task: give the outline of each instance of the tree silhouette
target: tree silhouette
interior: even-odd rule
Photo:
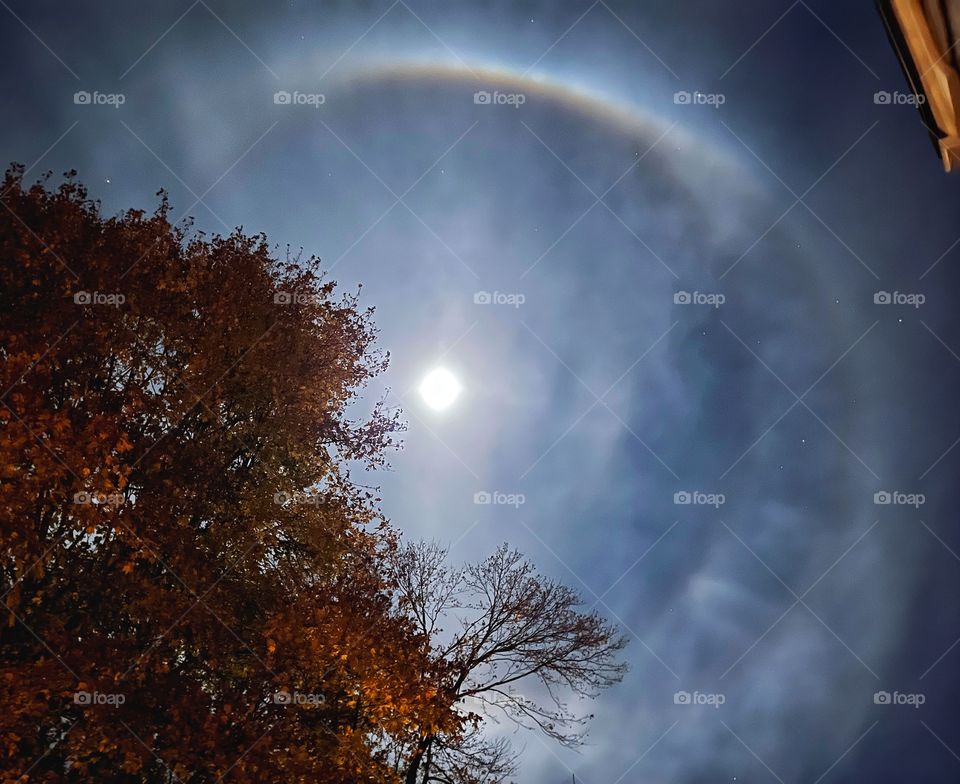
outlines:
[[[577,714],[565,700],[565,694],[577,698],[592,697],[621,679],[626,668],[616,660],[626,641],[596,613],[580,611],[581,598],[569,588],[537,573],[528,559],[504,545],[483,561],[456,570],[447,565],[447,551],[433,543],[416,542],[397,549],[392,566],[401,606],[414,618],[421,633],[434,641],[432,654],[443,663],[441,689],[456,711],[465,718],[465,726],[451,736],[440,731],[421,733],[412,748],[405,750],[405,782],[502,782],[513,770],[509,753],[502,740],[491,741],[475,732],[487,718],[505,717],[526,728],[537,730],[566,746],[580,745],[588,718]]]

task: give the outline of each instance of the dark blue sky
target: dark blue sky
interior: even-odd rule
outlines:
[[[156,205],[156,190],[168,189],[174,209],[214,234],[239,226],[321,257],[344,287],[361,283],[394,361],[380,389],[410,421],[404,449],[380,477],[386,513],[404,534],[448,542],[453,560],[476,559],[506,539],[575,588],[630,636],[628,677],[587,710],[596,714],[589,746],[572,755],[521,732],[522,781],[645,782],[953,782],[960,779],[958,700],[960,549],[955,476],[960,462],[960,324],[957,320],[960,180],[944,174],[912,106],[874,101],[876,92],[905,93],[905,82],[871,5],[849,2],[508,2],[239,3],[183,1],[159,4],[12,2],[3,8],[1,155],[33,167],[29,176],[75,168],[107,211]],[[422,375],[438,364],[452,369],[465,388],[452,410],[434,413],[415,394]],[[523,504],[475,504],[483,492],[522,497]],[[876,692],[890,692],[904,704],[874,704]]]

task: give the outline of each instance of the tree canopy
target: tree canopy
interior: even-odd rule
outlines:
[[[619,679],[613,656],[622,643],[599,618],[576,611],[577,597],[562,586],[535,579],[526,563],[505,550],[467,572],[443,573],[453,592],[441,604],[413,589],[424,565],[383,520],[376,495],[350,474],[381,465],[402,428],[397,415],[381,402],[359,420],[352,405],[389,359],[377,347],[371,312],[323,276],[318,258],[275,257],[263,235],[207,238],[187,224],[172,225],[165,195],[153,213],[133,210],[107,218],[71,174],[56,188],[47,179],[26,186],[21,167],[6,172],[0,202],[0,589],[4,615],[0,631],[0,782],[380,782],[428,780],[420,759],[428,752],[449,761],[433,768],[440,781],[501,780],[509,771],[504,750],[478,736],[481,714],[463,707],[466,696],[487,701],[565,741],[565,717],[506,688],[517,676],[534,676],[552,696],[557,686],[592,692]],[[427,617],[454,609],[465,588],[483,591],[495,574],[510,578],[500,598],[480,605],[451,645]]]

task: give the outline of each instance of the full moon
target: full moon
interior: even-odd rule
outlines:
[[[426,405],[435,410],[443,410],[452,405],[459,395],[462,388],[456,377],[449,371],[443,368],[438,368],[433,370],[425,376],[419,387],[419,392]]]

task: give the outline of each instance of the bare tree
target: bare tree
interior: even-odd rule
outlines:
[[[515,768],[508,744],[502,740],[488,740],[481,728],[485,719],[505,718],[524,728],[537,730],[568,747],[582,743],[587,719],[572,709],[566,700],[590,697],[621,680],[626,668],[617,658],[626,640],[596,612],[583,612],[581,598],[568,587],[537,573],[533,565],[518,552],[504,545],[485,560],[456,570],[447,565],[447,550],[435,544],[420,542],[400,547],[392,564],[400,603],[431,642],[433,655],[443,661],[444,682],[438,686],[464,718],[465,730],[452,738],[427,731],[420,733],[412,747],[404,750],[404,779],[406,784],[486,782],[502,782]]]

